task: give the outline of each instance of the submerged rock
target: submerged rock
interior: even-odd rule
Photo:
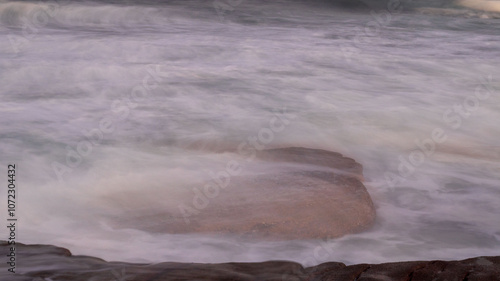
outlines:
[[[178,263],[169,262],[154,264],[139,264],[116,262],[107,262],[101,259],[85,256],[73,256],[67,249],[46,245],[27,245],[16,243],[16,262],[15,273],[11,273],[6,269],[10,266],[3,261],[0,266],[0,280],[11,281],[143,281],[180,281],[187,280],[210,281],[221,280],[244,281],[312,281],[366,281],[370,280],[399,281],[420,281],[439,280],[460,281],[464,280],[473,281],[487,281],[499,280],[500,272],[500,257],[479,257],[458,261],[418,261],[377,264],[361,264],[347,266],[343,263],[331,262],[305,268],[298,263],[286,261],[274,261],[250,263],[230,263],[212,264]],[[9,245],[4,241],[0,241],[0,255],[5,257],[9,252]]]
[[[362,182],[362,166],[351,158],[347,158],[338,153],[323,150],[293,147],[260,151],[251,162],[252,167],[260,170],[251,174],[245,173],[219,179],[219,182],[226,182],[228,186],[215,186],[214,182],[206,194],[186,195],[184,201],[180,200],[179,207],[149,214],[131,210],[113,218],[110,224],[118,228],[132,228],[159,233],[195,233],[228,234],[250,238],[280,240],[291,239],[334,238],[350,233],[361,231],[372,225],[375,217],[375,211],[370,197]],[[191,188],[176,193],[192,193]]]

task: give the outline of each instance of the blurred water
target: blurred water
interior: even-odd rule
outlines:
[[[269,2],[248,1],[232,2],[230,9],[215,10],[212,2],[174,1],[166,3],[98,2],[0,2],[0,120],[0,148],[2,167],[12,162],[18,164],[19,200],[19,241],[26,243],[47,243],[67,247],[75,253],[97,256],[110,260],[215,262],[287,259],[310,265],[330,260],[352,263],[423,259],[452,259],[483,255],[497,255],[500,250],[500,172],[500,83],[500,21],[493,11],[469,10],[452,3],[431,8],[411,2],[412,10],[386,12],[378,7],[363,9],[322,2],[277,1]],[[152,212],[178,206],[177,191],[210,179],[209,172],[222,169],[227,162],[242,156],[232,151],[269,126],[270,119],[282,112],[295,116],[283,130],[275,133],[266,147],[302,146],[336,151],[353,158],[364,166],[365,183],[377,208],[377,221],[372,230],[330,241],[298,241],[268,242],[202,235],[166,235],[112,226],[103,218],[118,217],[133,208]],[[250,165],[242,172],[252,173]]]

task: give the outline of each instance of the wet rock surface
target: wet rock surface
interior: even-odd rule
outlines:
[[[478,257],[457,261],[418,261],[377,264],[360,264],[347,266],[343,263],[331,262],[305,268],[298,263],[285,261],[274,261],[250,263],[230,263],[212,264],[178,263],[169,262],[154,264],[138,264],[118,262],[108,262],[101,259],[87,256],[74,256],[66,249],[49,245],[27,245],[16,243],[16,260],[15,273],[8,272],[9,264],[1,262],[0,280],[11,281],[158,281],[204,280],[209,281],[221,280],[246,281],[307,281],[407,281],[428,281],[432,280],[467,281],[500,280],[500,257]],[[0,244],[0,254],[4,257],[8,254],[10,246],[3,240]]]
[[[114,228],[134,228],[154,233],[195,233],[228,234],[249,238],[279,240],[333,238],[364,230],[371,226],[375,218],[375,210],[369,194],[362,182],[362,166],[354,160],[330,151],[297,147],[290,147],[259,151],[251,163],[254,167],[264,167],[257,173],[236,175],[229,177],[222,176],[215,182],[223,183],[219,186],[200,184],[200,190],[193,196],[192,187],[178,193],[186,193],[183,199],[176,203],[172,210],[146,214],[131,210],[112,219],[110,223]]]

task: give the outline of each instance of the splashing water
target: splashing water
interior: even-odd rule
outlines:
[[[439,10],[463,11],[467,6],[488,12],[467,11],[472,18],[463,14],[419,13],[416,1],[388,11],[386,3],[364,8],[318,2],[283,1],[263,2],[246,0],[228,6],[194,1],[151,2],[0,2],[0,74],[1,116],[0,145],[2,167],[12,162],[18,164],[20,242],[53,244],[69,248],[76,254],[92,255],[111,260],[159,262],[164,261],[212,262],[287,259],[310,265],[329,260],[351,263],[423,259],[452,259],[499,254],[500,220],[495,211],[500,208],[500,126],[500,63],[500,25],[492,3],[466,1],[440,5]],[[365,183],[378,211],[375,226],[368,231],[331,240],[254,241],[236,237],[222,237],[197,234],[166,234],[108,224],[104,218],[118,217],[131,210],[152,212],[174,208],[182,201],[175,190],[196,187],[240,155],[234,152],[243,142],[251,146],[250,138],[265,148],[299,146],[336,151],[353,158],[364,166]],[[269,131],[271,119],[288,114],[292,116],[280,131]],[[243,169],[249,176],[259,167]]]

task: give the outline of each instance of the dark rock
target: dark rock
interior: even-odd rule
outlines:
[[[46,245],[25,245],[18,242],[15,247],[17,252],[16,274],[8,272],[6,262],[1,262],[0,281],[7,281],[175,281],[193,280],[202,281],[355,281],[457,281],[489,281],[500,280],[500,257],[479,257],[458,261],[418,261],[377,264],[362,264],[346,266],[342,263],[334,262],[325,263],[312,267],[305,268],[298,263],[286,261],[273,261],[253,263],[228,263],[214,264],[176,263],[170,262],[154,264],[137,264],[117,262],[107,262],[101,259],[85,256],[73,256],[67,249]],[[5,257],[10,246],[4,241],[0,241],[0,255]]]

